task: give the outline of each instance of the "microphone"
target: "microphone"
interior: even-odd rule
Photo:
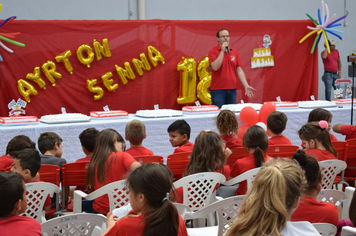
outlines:
[[[230,49],[228,45],[226,48],[229,54],[231,54],[230,51]]]

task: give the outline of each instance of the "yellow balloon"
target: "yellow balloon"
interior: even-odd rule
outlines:
[[[59,79],[63,76],[58,72],[56,70],[56,64],[54,62],[50,61],[49,61],[45,63],[41,66],[43,72],[49,81],[51,82],[52,86],[55,86],[55,78]]]
[[[55,57],[56,61],[59,62],[63,62],[63,64],[68,72],[71,74],[73,74],[73,68],[70,63],[69,58],[72,54],[70,50],[68,50]]]
[[[154,67],[158,66],[157,65],[157,62],[160,61],[163,63],[161,64],[165,64],[165,60],[161,53],[154,47],[152,46],[148,46],[148,56],[150,60]]]
[[[177,66],[177,70],[180,71],[180,80],[179,85],[180,83],[179,92],[179,96],[177,99],[177,103],[180,104],[187,104],[194,103],[196,100],[196,63],[195,58],[184,58],[183,56],[182,61],[179,62]]]
[[[40,67],[35,67],[34,69],[34,73],[28,73],[26,76],[27,79],[35,81],[40,88],[42,89],[46,89],[45,87],[46,83],[45,82],[40,76]]]
[[[143,70],[141,69],[145,69],[146,71],[150,71],[151,69],[151,67],[144,53],[141,53],[140,56],[141,61],[135,58],[132,61],[132,62],[137,73],[141,76],[143,75]]]
[[[135,74],[134,74],[129,62],[126,62],[124,63],[125,69],[116,65],[115,65],[117,73],[121,79],[121,80],[124,86],[128,82],[126,78],[132,79],[132,80],[136,78]]]
[[[211,72],[208,72],[207,69],[210,65],[208,56],[206,56],[199,61],[198,66],[198,75],[200,82],[198,83],[197,90],[197,96],[202,103],[207,104],[212,104],[210,92],[211,76]]]
[[[97,79],[95,79],[89,80],[88,78],[87,83],[87,87],[90,92],[95,93],[94,98],[94,100],[97,100],[102,98],[103,97],[104,91],[101,87],[97,86],[93,86],[97,83]]]
[[[102,76],[101,77],[105,86],[109,92],[113,92],[118,88],[118,84],[116,84],[112,85],[113,81],[113,79],[108,79],[114,75],[110,72],[108,72]]]
[[[30,103],[31,102],[30,97],[30,95],[37,95],[38,93],[36,89],[29,83],[26,81],[22,79],[20,79],[17,81],[18,85],[18,89],[19,93],[23,96],[26,101],[26,102]]]
[[[89,45],[83,44],[84,45],[79,46],[76,53],[77,55],[78,60],[84,65],[85,65],[89,68],[90,67],[90,63],[92,62],[94,58],[94,54],[92,49]],[[84,51],[86,55],[84,57]]]
[[[111,57],[111,52],[109,48],[108,41],[105,37],[102,41],[102,45],[94,39],[94,40],[93,44],[96,57],[97,61],[101,60],[102,59],[102,55],[106,57]]]

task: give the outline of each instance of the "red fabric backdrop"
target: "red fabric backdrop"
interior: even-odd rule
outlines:
[[[121,109],[133,113],[140,109],[153,109],[153,104],[159,104],[160,108],[182,109],[178,102],[180,72],[177,69],[177,64],[185,57],[195,57],[197,62],[207,55],[208,51],[217,45],[216,33],[221,27],[230,31],[230,46],[239,52],[249,84],[256,89],[254,98],[248,99],[239,85],[237,101],[254,102],[274,101],[277,96],[286,101],[309,100],[310,94],[317,97],[318,75],[317,51],[311,56],[310,51],[313,40],[308,40],[301,44],[297,43],[309,30],[305,27],[312,24],[309,20],[297,21],[177,21],[159,20],[137,21],[34,21],[16,20],[1,28],[1,32],[22,32],[14,39],[26,44],[25,48],[3,42],[14,51],[13,55],[0,48],[0,53],[4,60],[0,65],[0,116],[8,116],[9,110],[7,104],[13,99],[23,98],[18,91],[17,84],[18,79],[26,79],[27,74],[48,61],[55,62],[58,72],[62,74],[62,78],[57,80],[54,88],[41,71],[41,77],[46,83],[46,91],[32,81],[28,80],[38,92],[38,95],[30,96],[31,102],[27,104],[26,114],[38,116],[61,113],[61,107],[65,107],[68,112],[77,112],[87,114],[91,111],[100,110],[107,104],[111,110]],[[136,78],[123,85],[115,69],[115,65],[122,67],[128,61],[133,69],[132,59],[137,58],[144,52],[148,59],[147,46],[154,46],[165,59],[165,65],[159,61],[155,68],[150,61],[151,71],[144,71],[142,77],[135,73]],[[104,38],[108,39],[111,57],[104,57],[99,61],[94,59],[89,69],[77,60],[76,51],[81,44],[88,44],[93,48],[93,39],[101,43]],[[275,67],[251,69],[250,61],[254,49],[259,47],[265,34],[270,35],[272,41],[271,50],[274,57]],[[103,87],[104,95],[100,100],[93,100],[93,94],[87,90],[87,79],[97,79],[97,85]],[[57,63],[54,57],[70,49],[73,54],[69,59],[73,69],[73,74],[68,73],[62,63]],[[100,77],[108,72],[113,72],[112,80],[120,86],[114,92],[107,92]]]

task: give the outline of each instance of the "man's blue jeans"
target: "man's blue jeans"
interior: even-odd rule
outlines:
[[[212,104],[218,106],[220,109],[222,105],[227,104],[236,104],[236,89],[231,89],[227,90],[211,90],[210,93],[211,94]]]
[[[329,101],[331,101],[331,88],[334,87],[332,88],[336,89],[335,82],[338,78],[338,76],[339,75],[327,72],[326,72],[325,71],[322,77],[322,81],[324,82],[325,86],[325,99]]]

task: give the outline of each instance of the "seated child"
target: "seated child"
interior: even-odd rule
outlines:
[[[328,125],[327,121],[323,120],[318,122],[311,122],[304,125],[302,127],[298,132],[299,136],[302,141],[304,146],[306,149],[305,151],[307,155],[314,157],[318,162],[321,161],[328,160],[337,159],[337,153],[331,144],[329,132],[327,131]]]
[[[79,136],[83,152],[85,153],[86,157],[76,160],[76,162],[89,162],[93,154],[94,149],[97,136],[99,133],[99,131],[97,129],[93,128],[88,128],[81,132],[81,133]]]
[[[339,123],[333,126],[333,131],[337,133],[339,133],[343,135],[346,135],[345,140],[346,141],[350,139],[355,139],[356,137],[356,126],[352,125],[347,125]]]
[[[231,169],[230,179],[235,177],[247,171],[261,166],[266,161],[268,157],[267,158],[266,152],[268,148],[268,138],[266,133],[264,129],[256,125],[252,125],[254,126],[249,127],[245,133],[243,139],[243,145],[248,151],[249,155],[243,158],[236,160]],[[247,190],[247,181],[245,180],[240,183],[236,191],[236,195],[242,195],[246,194]]]
[[[267,120],[267,129],[271,137],[268,141],[269,145],[269,146],[274,145],[291,145],[291,141],[286,137],[281,134],[285,130],[287,122],[287,116],[282,112],[276,111],[269,114]]]
[[[11,171],[20,174],[23,178],[25,182],[25,183],[38,182],[42,182],[40,181],[35,181],[35,177],[41,166],[41,158],[37,150],[35,149],[31,149],[27,148],[20,151],[15,152],[13,156],[14,158],[14,162]],[[51,201],[50,197],[47,197],[47,198],[44,205],[44,210],[48,212],[51,208]]]
[[[308,122],[314,122],[314,121],[318,122],[322,120],[324,120],[328,122],[328,126],[327,130],[329,133],[331,142],[332,141],[337,141],[337,139],[334,135],[330,133],[331,128],[331,124],[333,116],[331,112],[327,110],[321,108],[317,108],[315,109],[314,109],[309,113]]]
[[[130,148],[125,151],[130,154],[134,157],[137,156],[154,155],[152,151],[142,146],[143,139],[147,138],[146,137],[145,128],[144,122],[137,120],[132,120],[126,125],[125,130],[125,139],[129,141],[130,143]]]
[[[183,218],[179,214],[173,202],[169,199],[170,193],[174,187],[171,178],[171,172],[165,165],[156,163],[146,163],[131,172],[127,178],[127,182],[130,190],[130,202],[132,209],[127,216],[115,221],[118,218],[110,212],[107,217],[108,219],[106,223],[108,229],[102,234],[106,236],[127,235],[151,235],[188,236]]]
[[[217,117],[216,125],[218,130],[221,137],[225,142],[226,147],[230,149],[232,149],[236,147],[242,147],[242,141],[241,139],[237,137],[238,128],[238,123],[236,115],[232,111],[228,110],[221,110],[218,116]]]
[[[24,216],[20,216],[21,213],[24,213],[27,207],[26,188],[24,183],[23,178],[20,174],[11,172],[0,172],[0,220],[0,229],[1,235],[7,236],[14,235],[22,235],[41,236],[41,226],[39,222],[29,217]]]
[[[183,120],[177,120],[170,125],[167,130],[169,134],[170,140],[172,147],[179,147],[174,150],[174,153],[187,152],[191,152],[193,149],[194,144],[190,143],[189,141],[191,129],[189,125],[186,121],[182,119]]]
[[[35,149],[36,144],[28,137],[24,135],[17,135],[11,139],[7,145],[6,150],[6,154],[0,157],[0,172],[4,171],[8,168],[10,168],[13,163],[13,158],[12,156],[13,152],[23,150],[21,149],[30,148]]]
[[[51,132],[44,132],[46,133],[42,133],[38,139],[38,147],[40,151],[43,155],[41,159],[41,164],[48,164],[57,165],[60,167],[67,162],[66,161],[66,160],[61,158],[63,152],[62,147],[62,138],[55,133]]]
[[[319,202],[316,198],[321,190],[321,185],[322,179],[320,167],[317,161],[313,157],[307,156],[303,150],[299,150],[293,154],[293,159],[296,160],[304,171],[307,182],[306,186],[302,193],[298,208],[294,212],[291,217],[291,221],[308,221],[311,223],[327,223],[332,224],[336,226],[338,225],[338,210],[334,204],[325,202]]]

